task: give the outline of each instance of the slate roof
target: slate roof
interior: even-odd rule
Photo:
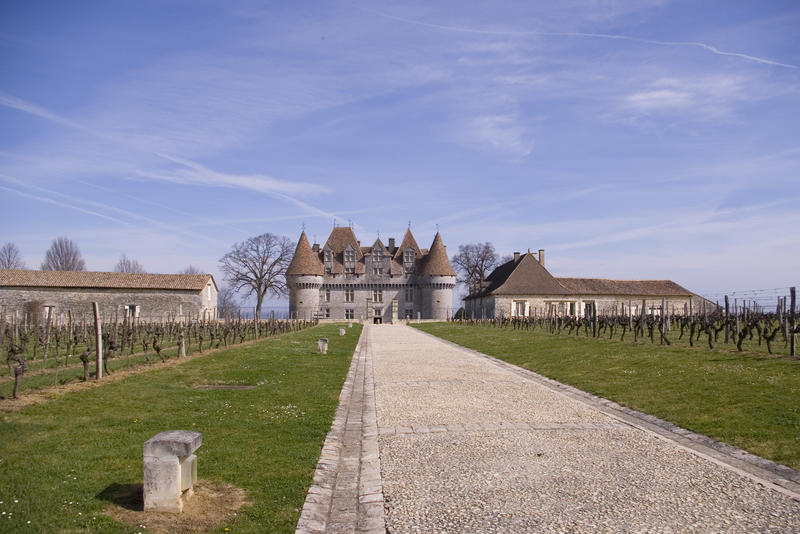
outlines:
[[[199,291],[205,288],[209,280],[217,286],[211,274],[164,274],[130,273],[76,271],[56,271],[14,270],[0,269],[0,287],[80,288],[85,289],[99,288],[108,289],[145,289],[168,290],[188,290]]]
[[[499,266],[487,277],[481,290],[466,297],[473,298],[489,295],[541,295],[546,296],[599,295],[659,297],[676,296],[687,297],[696,295],[671,280],[621,280],[582,278],[554,278],[531,252],[521,256],[519,262],[509,261]]]
[[[428,276],[455,276],[455,273],[448,259],[446,249],[439,232],[437,232],[429,251],[422,263],[421,268],[418,272],[419,275]]]
[[[306,235],[303,231],[298,242],[293,258],[287,270],[287,275],[312,275],[323,276],[323,265],[320,260],[319,255],[313,252]]]

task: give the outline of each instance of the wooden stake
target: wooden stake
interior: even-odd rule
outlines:
[[[102,335],[102,330],[99,306],[97,302],[92,302],[96,333],[96,379],[99,380],[102,378],[103,366],[102,368],[103,358]]]
[[[789,312],[790,322],[790,355],[795,357],[796,353],[796,335],[795,331],[796,319],[796,288],[791,286],[790,291],[790,308]]]

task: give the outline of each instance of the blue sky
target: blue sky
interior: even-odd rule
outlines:
[[[302,228],[322,243],[333,225],[351,222],[362,241],[401,236],[409,222],[421,246],[429,246],[438,225],[452,255],[461,243],[492,241],[500,253],[546,248],[548,266],[555,275],[621,278],[668,278],[704,294],[797,284],[800,261],[800,6],[795,2],[566,0],[557,2],[66,2],[6,1],[0,9],[0,241],[17,243],[30,267],[38,267],[52,238],[65,234],[79,244],[90,270],[110,270],[122,252],[140,261],[149,272],[175,272],[192,264],[216,274],[220,257],[236,242],[265,231],[297,238]]]

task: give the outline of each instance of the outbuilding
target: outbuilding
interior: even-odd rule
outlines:
[[[68,311],[75,316],[91,312],[92,302],[98,302],[104,320],[138,319],[142,321],[181,320],[209,320],[217,318],[217,286],[212,274],[157,274],[102,272],[14,270],[0,269],[0,311],[8,318],[15,316],[21,320],[37,321],[39,317],[51,314],[55,321],[62,319]]]
[[[709,304],[706,300],[670,280],[621,280],[586,278],[556,278],[546,269],[544,263],[544,250],[539,250],[538,256],[530,252],[525,254],[515,253],[513,259],[497,267],[483,282],[480,288],[476,288],[464,299],[466,317],[477,319],[555,316],[585,317],[593,310],[602,315],[629,314],[637,315],[643,313],[658,315],[665,313],[687,314],[699,310],[692,307]]]

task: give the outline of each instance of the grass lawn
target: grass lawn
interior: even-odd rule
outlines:
[[[673,422],[683,427],[728,443],[796,469],[800,469],[800,361],[732,351],[651,345],[649,341],[641,344],[553,334],[543,332],[441,323],[412,325],[427,332],[619,403]]]
[[[112,486],[142,483],[142,443],[160,431],[175,429],[197,430],[203,434],[203,444],[198,453],[198,478],[235,485],[245,490],[252,505],[244,507],[233,520],[217,531],[250,532],[293,532],[327,432],[330,426],[361,327],[355,323],[344,338],[338,336],[339,325],[322,326],[207,355],[168,369],[146,372],[90,390],[66,394],[52,401],[3,416],[0,425],[0,532],[131,532],[131,528],[101,514],[110,503],[103,497]],[[200,390],[193,386],[214,383],[257,386],[246,390]],[[316,338],[329,337],[328,355],[316,355]]]

